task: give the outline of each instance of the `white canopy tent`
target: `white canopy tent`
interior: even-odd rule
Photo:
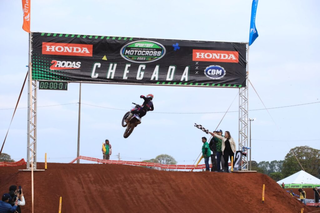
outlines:
[[[309,188],[320,187],[320,179],[315,177],[312,175],[302,170],[300,171],[295,173],[283,179],[278,181],[277,183],[281,185],[283,183],[285,184],[285,188]]]

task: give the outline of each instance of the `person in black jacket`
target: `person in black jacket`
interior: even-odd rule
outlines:
[[[212,137],[209,143],[209,147],[212,152],[211,157],[211,162],[212,166],[211,170],[212,172],[217,171],[217,157],[216,153],[217,149],[216,146],[217,143],[215,142],[217,142],[215,137]],[[215,133],[217,133],[216,131]]]
[[[222,157],[221,146],[222,142],[221,139],[217,138],[218,137],[213,136],[210,141],[209,146],[212,152],[211,159],[212,166],[211,171],[215,171],[220,172],[221,170],[221,155]],[[215,134],[222,135],[222,130],[217,130],[219,131],[214,131]]]
[[[212,152],[211,157],[211,162],[212,166],[211,170],[212,172],[217,170],[216,167],[217,167],[216,162],[216,145],[213,137],[212,137],[209,143],[209,147]]]
[[[314,189],[313,187],[314,193],[314,197],[315,203],[319,203],[319,198],[320,196],[319,195],[320,187],[315,187]]]

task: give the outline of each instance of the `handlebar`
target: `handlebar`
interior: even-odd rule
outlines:
[[[131,103],[137,106],[142,107],[140,105],[133,102]]]

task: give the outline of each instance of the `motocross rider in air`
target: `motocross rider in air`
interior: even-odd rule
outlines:
[[[148,94],[147,96],[142,95],[139,97],[144,99],[144,101],[140,109],[139,110],[135,110],[130,113],[135,114],[137,115],[141,118],[146,115],[147,111],[152,111],[154,110],[154,106],[152,100],[154,96],[152,94]],[[132,116],[131,116],[127,118],[129,121]]]

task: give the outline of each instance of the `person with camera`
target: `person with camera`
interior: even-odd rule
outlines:
[[[11,185],[9,188],[9,193],[11,197],[10,201],[8,202],[13,206],[17,201],[18,206],[16,210],[19,213],[21,213],[21,209],[20,206],[24,206],[25,204],[25,200],[22,188],[19,185],[19,189],[16,185]]]
[[[7,194],[3,194],[2,199],[0,202],[0,213],[4,213],[15,212],[17,209],[18,205],[18,201],[15,202],[13,206],[9,203],[11,198],[10,194],[6,193]]]

